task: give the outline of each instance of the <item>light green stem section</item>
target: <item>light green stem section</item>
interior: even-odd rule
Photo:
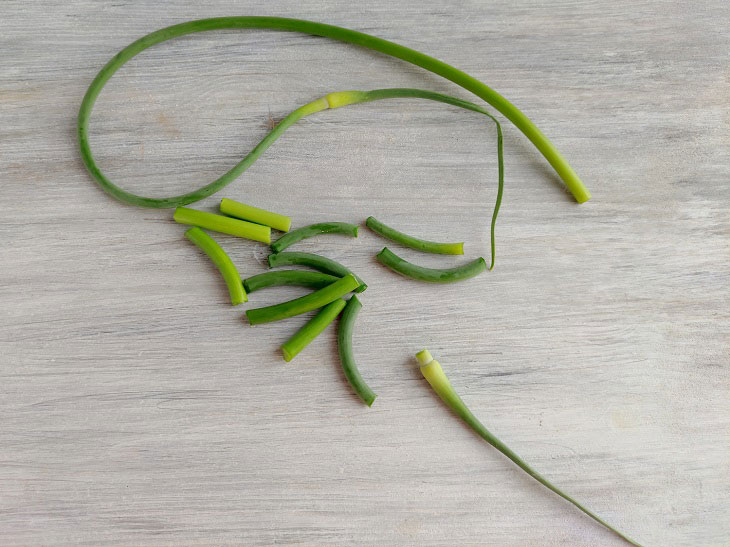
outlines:
[[[198,227],[189,228],[184,235],[203,251],[212,261],[219,270],[227,285],[231,302],[233,305],[237,305],[248,300],[239,274],[234,264],[230,258],[215,240]]]
[[[456,393],[438,361],[434,360],[428,350],[423,350],[416,355],[419,362],[421,372],[433,389],[446,404],[466,423],[487,442],[498,450],[520,468],[544,486],[572,504],[584,513],[631,544],[640,547],[640,544],[628,537],[559,489],[532,468],[520,457],[495,436],[474,416],[460,397]]]
[[[326,328],[339,314],[346,305],[346,301],[340,297],[324,307],[311,319],[281,346],[281,349],[285,360],[289,362],[297,355],[319,335],[323,332]]]
[[[235,201],[227,198],[223,198],[220,203],[219,210],[225,215],[267,226],[280,231],[286,232],[290,229],[291,223],[291,218],[286,216],[268,211]]]
[[[265,243],[270,243],[271,239],[271,231],[270,227],[224,216],[179,206],[175,211],[173,219],[178,223],[197,226],[214,231]]]

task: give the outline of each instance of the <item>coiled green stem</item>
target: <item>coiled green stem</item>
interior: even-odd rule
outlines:
[[[264,28],[298,32],[326,37],[361,46],[404,60],[443,77],[480,97],[515,124],[539,150],[560,176],[577,201],[581,203],[590,199],[590,194],[572,168],[555,147],[527,116],[501,95],[483,83],[450,65],[417,51],[377,37],[345,28],[305,20],[274,17],[234,16],[189,21],[158,30],[140,38],[117,53],[100,71],[90,85],[82,101],[78,116],[78,135],[82,161],[104,190],[123,202],[145,207],[173,207],[192,203],[216,192],[236,178],[292,124],[302,117],[328,107],[327,100],[321,99],[301,107],[285,118],[252,152],[226,173],[208,185],[188,193],[167,198],[147,198],[125,191],[111,182],[95,163],[88,139],[88,124],[95,101],[106,83],[119,68],[132,58],[149,47],[180,36],[198,32],[234,28]]]

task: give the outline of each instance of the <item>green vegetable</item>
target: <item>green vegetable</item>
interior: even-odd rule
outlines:
[[[290,126],[302,117],[329,107],[337,107],[368,99],[355,96],[333,96],[331,103],[323,98],[303,106],[291,113],[240,162],[217,180],[189,193],[167,198],[148,198],[125,191],[110,181],[100,170],[93,157],[88,138],[88,124],[95,101],[106,83],[121,66],[147,48],[173,38],[197,32],[231,28],[265,28],[299,32],[326,37],[361,46],[398,58],[421,67],[445,78],[480,97],[515,124],[539,150],[560,176],[577,201],[581,203],[590,199],[590,194],[571,167],[554,146],[540,131],[528,117],[493,89],[465,73],[441,61],[414,50],[377,37],[344,28],[310,21],[286,18],[234,16],[189,21],[158,30],[140,38],[116,54],[100,71],[90,85],[82,101],[78,116],[78,135],[82,161],[103,189],[119,200],[138,206],[163,208],[189,204],[215,193],[236,178],[249,166]]]
[[[420,281],[434,283],[450,283],[465,280],[475,276],[487,270],[486,262],[481,257],[461,266],[445,269],[428,268],[416,265],[403,259],[385,247],[377,256],[378,261],[394,271],[404,276]]]
[[[343,277],[348,274],[355,275],[347,268],[334,260],[311,253],[297,252],[283,252],[270,254],[268,257],[269,266],[273,268],[288,265],[298,265],[307,266],[322,272],[339,277]],[[354,292],[361,293],[368,287],[359,277],[355,276],[361,285]]]
[[[245,312],[250,324],[255,325],[289,318],[324,306],[357,288],[359,284],[358,280],[352,275],[348,275],[331,284],[314,292],[296,299],[266,307],[250,309]]]
[[[177,207],[174,214],[174,220],[179,223],[197,226],[211,230],[236,236],[266,243],[270,243],[271,228],[257,224],[207,212],[191,209],[184,207]]]
[[[338,332],[338,350],[344,374],[349,383],[357,394],[368,406],[372,405],[377,396],[362,378],[359,371],[354,358],[352,346],[352,334],[355,321],[362,305],[354,294],[348,301],[341,316]]]
[[[413,237],[392,228],[382,223],[370,215],[366,221],[366,226],[379,235],[408,247],[419,250],[426,253],[460,255],[464,254],[463,249],[463,242],[453,243],[441,243],[424,240]]]
[[[301,286],[318,289],[325,287],[339,279],[338,277],[318,272],[314,272],[302,270],[284,270],[280,271],[271,271],[256,275],[243,280],[243,287],[249,294],[263,288],[286,285]]]
[[[446,404],[466,423],[487,442],[508,458],[524,471],[540,483],[575,506],[584,513],[616,534],[631,544],[638,546],[639,544],[608,524],[595,514],[586,508],[574,499],[563,492],[534,470],[500,440],[491,433],[470,411],[466,405],[453,388],[438,362],[434,360],[428,350],[423,350],[416,355],[419,362],[421,372],[433,389]]]
[[[286,216],[271,212],[232,200],[223,197],[220,203],[219,209],[223,214],[266,226],[282,231],[286,232],[290,229],[291,223],[291,219]]]
[[[321,234],[333,233],[349,235],[356,238],[358,234],[358,227],[352,224],[341,222],[325,222],[309,225],[292,231],[281,237],[271,244],[272,251],[276,253],[280,252],[291,245],[303,239],[312,237]]]
[[[232,306],[237,305],[248,300],[238,272],[234,264],[229,257],[216,241],[197,226],[189,229],[185,232],[185,236],[203,251],[211,259],[222,275],[227,285]]]
[[[345,299],[339,298],[321,309],[318,313],[281,346],[285,361],[289,362],[320,334],[340,313],[346,304]]]

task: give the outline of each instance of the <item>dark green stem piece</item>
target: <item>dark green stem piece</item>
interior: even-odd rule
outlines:
[[[300,265],[310,267],[324,273],[340,277],[350,274],[356,277],[361,285],[354,291],[358,293],[362,292],[368,287],[362,280],[347,268],[341,264],[333,260],[313,253],[294,252],[271,253],[268,257],[269,266],[273,268],[288,265]]]
[[[354,237],[358,237],[358,227],[352,224],[341,222],[325,222],[311,225],[296,229],[284,235],[271,244],[272,251],[276,253],[280,252],[296,242],[321,234],[329,234],[331,233],[348,235]]]
[[[355,320],[362,306],[358,298],[353,295],[348,301],[342,313],[338,333],[338,346],[339,354],[344,374],[349,383],[357,394],[368,407],[372,405],[377,396],[362,378],[355,361],[352,346],[352,336]]]
[[[439,254],[460,255],[464,254],[463,249],[463,242],[453,243],[440,243],[416,238],[394,229],[384,224],[371,216],[366,221],[366,226],[376,233],[386,238],[403,245],[426,253]]]
[[[271,271],[256,275],[243,280],[243,287],[249,293],[251,293],[264,288],[278,286],[300,286],[317,289],[323,288],[340,279],[340,277],[322,273],[317,271],[295,270],[282,270],[280,271]]]
[[[486,262],[481,257],[461,266],[444,269],[427,268],[411,263],[400,257],[385,247],[377,256],[378,261],[394,271],[404,276],[420,281],[432,283],[451,283],[465,280],[473,277],[487,270]]]

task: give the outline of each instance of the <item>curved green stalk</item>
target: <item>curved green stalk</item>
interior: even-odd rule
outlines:
[[[270,227],[257,224],[212,213],[192,209],[184,207],[177,207],[173,217],[176,222],[183,224],[192,225],[223,233],[253,240],[265,243],[270,243],[270,239],[271,231]]]
[[[254,325],[276,321],[288,318],[320,308],[356,289],[359,285],[358,281],[353,275],[348,275],[325,287],[296,299],[265,307],[250,309],[245,312],[250,324]]]
[[[276,253],[280,252],[296,242],[321,234],[328,234],[332,233],[348,235],[354,237],[358,237],[358,227],[353,224],[342,222],[323,222],[302,227],[294,230],[284,235],[271,244],[272,251]]]
[[[416,355],[419,362],[421,372],[433,389],[446,404],[483,439],[499,451],[524,471],[544,486],[572,504],[584,513],[632,545],[639,546],[639,544],[607,523],[598,516],[559,489],[533,469],[521,458],[488,430],[470,411],[466,405],[453,388],[438,362],[434,360],[428,350],[423,350]]]
[[[340,313],[346,304],[345,299],[339,298],[324,307],[300,329],[281,346],[281,348],[285,361],[289,362],[320,334]]]
[[[234,264],[230,258],[215,240],[198,227],[189,228],[184,235],[203,251],[212,260],[224,279],[228,288],[230,299],[232,305],[237,305],[248,300],[238,272]]]
[[[291,218],[287,216],[271,212],[226,198],[223,198],[220,203],[219,208],[222,214],[226,215],[247,221],[270,227],[279,231],[288,232],[291,225]]]
[[[358,293],[362,292],[368,287],[362,280],[346,267],[339,263],[333,260],[313,253],[297,252],[283,252],[279,253],[273,253],[268,256],[268,263],[271,268],[288,265],[297,265],[308,266],[321,272],[339,277],[343,277],[348,274],[354,276],[361,285],[354,291]]]
[[[243,280],[243,287],[249,293],[251,293],[264,288],[276,286],[300,286],[317,289],[325,287],[341,278],[316,271],[296,270],[284,270],[282,271],[271,271],[256,275]]]
[[[215,193],[242,173],[288,127],[304,116],[328,107],[326,99],[319,99],[292,112],[247,156],[220,178],[201,188],[182,195],[166,198],[147,198],[130,193],[113,184],[101,171],[94,160],[88,140],[88,124],[95,101],[106,83],[119,68],[132,58],[149,47],[180,36],[198,32],[234,28],[261,28],[291,31],[327,37],[371,49],[406,61],[443,77],[480,97],[511,121],[537,148],[556,171],[578,202],[582,203],[590,199],[590,194],[572,168],[555,147],[527,116],[501,95],[483,83],[450,65],[417,51],[374,36],[344,28],[305,20],[274,17],[234,16],[189,21],[158,30],[140,38],[117,53],[100,71],[90,85],[82,101],[78,116],[78,135],[82,161],[103,189],[119,200],[138,206],[163,208],[188,204]]]
[[[406,234],[390,227],[371,216],[366,219],[366,226],[376,233],[386,238],[403,245],[423,252],[437,254],[464,255],[463,242],[453,243],[442,243],[424,240]]]
[[[364,402],[370,407],[373,403],[377,396],[362,378],[354,358],[352,346],[352,334],[356,318],[362,306],[358,298],[354,295],[348,300],[341,317],[338,332],[338,350],[344,374],[349,383],[360,398]]]
[[[481,257],[461,266],[452,268],[442,269],[428,268],[416,265],[403,259],[385,247],[376,257],[378,261],[397,273],[410,278],[420,281],[432,283],[450,283],[465,280],[475,276],[487,270],[486,262]]]
[[[294,123],[303,117],[314,112],[328,108],[325,99],[318,99],[293,111],[278,123],[272,131],[268,134],[238,163],[220,177],[208,184],[190,192],[174,196],[162,198],[154,198],[137,195],[120,188],[104,175],[93,157],[88,140],[88,117],[90,113],[90,105],[83,116],[79,114],[79,135],[82,159],[89,172],[96,180],[102,189],[118,200],[136,206],[152,208],[168,208],[182,206],[196,202],[217,192],[232,182],[239,176]],[[82,104],[82,110],[87,99]]]

